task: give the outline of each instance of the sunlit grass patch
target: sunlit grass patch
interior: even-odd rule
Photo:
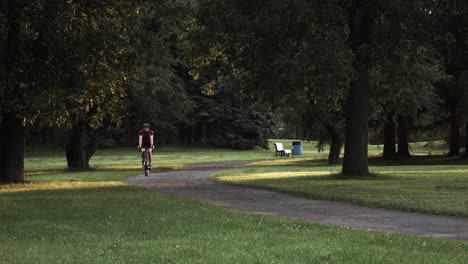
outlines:
[[[250,163],[248,166],[284,166],[289,165],[300,166],[319,165],[323,165],[326,161],[322,158],[316,157],[318,158],[303,158],[277,159],[258,161]]]
[[[279,172],[259,173],[246,174],[242,174],[229,176],[218,176],[219,181],[226,182],[247,181],[251,180],[255,181],[256,180],[279,179],[283,179],[303,177],[324,176],[330,176],[332,172],[328,171],[318,171],[298,172],[294,172],[283,171]]]
[[[109,182],[50,182],[28,183],[18,184],[0,185],[0,194],[12,193],[23,192],[40,191],[51,190],[65,190],[82,189],[105,188],[110,188],[122,186],[126,186],[125,182],[111,181]]]
[[[142,168],[139,170],[96,170],[77,172],[72,172],[56,174],[46,175],[42,175],[26,177],[26,181],[37,182],[53,182],[57,181],[66,182],[102,182],[121,181],[131,176],[141,175],[143,172]]]
[[[25,176],[30,176],[47,175],[54,174],[65,173],[68,171],[64,170],[46,170],[44,171],[38,170],[34,171],[25,171]]]

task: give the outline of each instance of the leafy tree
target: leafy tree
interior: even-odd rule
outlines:
[[[374,6],[374,2],[359,0],[353,0],[348,7],[349,27],[349,36],[354,57],[353,65],[354,75],[350,83],[349,92],[347,97],[346,116],[345,151],[342,171],[343,175],[368,175],[368,136],[369,114],[370,90],[370,81],[369,70],[371,66],[371,47],[373,36],[373,28],[378,7]]]
[[[268,148],[268,141],[272,133],[272,127],[274,124],[271,114],[264,114],[268,111],[262,104],[256,103],[247,103],[243,100],[238,88],[231,87],[239,83],[226,81],[220,83],[214,90],[212,95],[200,95],[195,98],[197,108],[195,112],[195,122],[201,125],[201,138],[202,142],[219,147],[224,147],[243,150],[248,149],[254,149],[255,147]]]
[[[281,2],[263,1],[248,3],[244,1],[202,1],[192,40],[195,58],[192,64],[202,71],[212,73],[208,77],[216,81],[219,76],[235,75],[240,81],[239,89],[246,97],[263,102],[269,102],[272,110],[286,114],[287,125],[306,138],[317,135],[312,130],[330,123],[324,119],[311,120],[323,113],[330,111],[338,113],[350,78],[351,55],[347,45],[344,10],[332,3],[319,4],[306,1],[285,1]],[[228,19],[218,14],[229,14]]]
[[[467,84],[465,76],[468,69],[468,46],[467,42],[468,36],[468,5],[465,1],[450,0],[452,1],[431,1],[427,3],[427,10],[431,13],[431,17],[433,22],[431,29],[433,34],[434,43],[444,60],[446,71],[450,78],[439,84],[438,94],[444,101],[443,107],[448,113],[450,123],[449,136],[449,156],[460,156],[460,127],[465,113],[464,106],[464,102],[466,97],[465,88]]]
[[[184,59],[181,55],[181,40],[185,36],[193,4],[189,1],[147,1],[140,7],[143,16],[138,25],[135,44],[137,69],[128,86],[128,96],[129,114],[126,119],[126,126],[139,128],[142,123],[149,122],[163,140],[168,140],[177,134],[180,124],[189,122],[188,117],[194,106],[185,88],[190,85],[184,77]]]
[[[292,101],[302,106],[307,101],[308,108],[319,113],[342,109],[346,116],[345,157],[343,167],[343,175],[368,175],[367,151],[370,104],[374,94],[392,95],[396,93],[405,98],[396,104],[389,102],[376,103],[386,107],[386,115],[393,113],[389,120],[397,117],[399,112],[407,114],[406,107],[413,107],[410,118],[426,109],[432,109],[436,98],[432,83],[440,77],[440,70],[429,46],[425,43],[428,39],[412,34],[423,32],[420,25],[426,23],[429,13],[423,8],[422,1],[328,1],[319,3],[307,1],[258,1],[254,2],[201,0],[197,22],[194,27],[197,59],[194,64],[204,68],[215,67],[219,71],[211,70],[212,77],[236,73],[242,81],[241,89],[243,93],[270,101],[279,109],[296,106],[287,104]],[[347,101],[344,106],[334,107],[335,102]],[[326,107],[317,107],[316,101],[321,99]],[[401,139],[406,130],[401,128]],[[329,100],[328,94],[334,99]],[[417,100],[417,105],[411,105]]]
[[[1,100],[0,157],[0,175],[3,182],[23,182],[24,145],[26,134],[26,125],[41,122],[57,126],[69,125],[74,127],[83,123],[91,127],[98,127],[112,112],[112,119],[118,123],[120,116],[126,76],[128,37],[128,33],[125,22],[134,14],[134,9],[126,1],[113,1],[112,5],[104,1],[39,1],[16,1],[10,0],[1,2],[0,29],[7,32],[1,39],[2,58],[0,69],[2,80],[0,88]],[[76,149],[83,150],[82,136],[77,136],[80,147]],[[81,152],[78,157],[81,164],[75,163],[80,167],[85,160]]]
[[[328,158],[329,165],[337,165],[339,160],[341,151],[343,144],[342,133],[344,121],[342,111],[334,112],[318,102],[312,103],[311,102],[302,104],[300,108],[294,107],[287,108],[283,114],[284,123],[287,124],[288,129],[294,131],[296,135],[307,140],[318,140],[317,149],[322,152],[327,143],[330,147]]]
[[[70,53],[67,49],[61,54],[61,59],[67,61],[72,66],[60,75],[75,74],[74,78],[67,88],[71,97],[67,101],[67,106],[79,111],[70,114],[68,119],[72,126],[66,152],[69,169],[88,169],[90,159],[94,153],[103,134],[112,122],[119,124],[125,112],[125,84],[134,65],[130,60],[131,46],[131,32],[135,27],[130,27],[130,22],[134,22],[138,16],[134,7],[123,2],[115,1],[111,4],[97,1],[92,4],[82,5],[78,2],[68,5],[67,10],[71,15],[65,21],[73,21],[72,30],[68,32],[71,36],[67,43],[63,43],[73,48]],[[86,15],[76,18],[75,13],[81,13]]]
[[[372,113],[371,120],[384,120],[384,158],[393,158],[398,154],[398,156],[410,156],[408,145],[408,129],[411,124],[422,126],[430,124],[433,120],[432,115],[438,108],[439,101],[434,84],[444,78],[443,66],[438,57],[436,51],[430,44],[430,33],[427,29],[414,25],[428,19],[429,13],[424,16],[425,12],[411,6],[401,6],[407,12],[391,13],[384,13],[380,16],[375,25],[376,29],[374,45],[375,52],[379,54],[370,70],[372,91],[371,104]],[[395,133],[398,129],[398,153],[395,148]]]

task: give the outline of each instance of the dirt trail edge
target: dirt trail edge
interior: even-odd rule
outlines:
[[[468,241],[468,218],[459,218],[411,213],[382,209],[362,207],[350,203],[313,200],[267,190],[221,184],[207,178],[209,174],[219,171],[244,165],[247,163],[214,163],[212,164],[196,164],[181,170],[151,174],[147,177],[141,176],[130,178],[126,180],[129,184],[147,188],[179,197],[208,202],[227,209],[258,214],[264,214],[312,223],[316,223],[365,230],[372,230],[413,235],[425,237],[452,239]]]

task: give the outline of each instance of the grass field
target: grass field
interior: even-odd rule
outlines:
[[[65,173],[65,162],[62,151],[29,152],[26,165],[29,175],[26,184],[0,186],[0,263],[467,263],[468,244],[462,242],[394,235],[377,232],[357,231],[282,220],[266,216],[261,216],[232,212],[208,205],[174,198],[151,191],[128,186],[120,180],[129,176],[141,173],[138,166],[138,154],[134,149],[100,150],[92,160],[93,171],[87,172]],[[272,177],[284,171],[292,172],[303,169],[322,166],[306,163],[319,161],[314,159],[323,155],[312,151],[305,154],[311,160],[274,158],[271,151],[258,150],[243,152],[207,149],[172,149],[159,150],[156,155],[157,169],[162,170],[176,168],[193,162],[255,160],[260,156],[263,162],[243,169],[245,173],[269,173]],[[338,169],[324,166],[321,170],[332,171]],[[229,177],[237,175],[235,170],[229,172]]]
[[[293,222],[266,217],[231,212],[194,202],[171,198],[154,192],[126,186],[119,182],[53,182],[4,187],[0,188],[0,263],[466,263],[468,244],[459,242],[417,238],[373,232],[357,231]]]
[[[374,176],[363,179],[344,179],[339,176],[341,166],[329,167],[324,160],[291,160],[258,162],[246,167],[221,172],[214,176],[220,181],[226,183],[252,186],[286,192],[305,197],[316,199],[350,201],[354,203],[374,207],[379,207],[426,213],[468,217],[468,164],[463,160],[416,158],[412,160],[399,161],[402,165],[393,164],[376,159],[371,161],[370,169]]]
[[[236,161],[280,160],[283,157],[274,157],[273,142],[282,142],[287,149],[291,144],[291,140],[283,140],[270,140],[270,150],[259,149],[246,151],[242,151],[227,149],[199,148],[165,147],[159,149],[155,149],[154,156],[154,167],[159,170],[164,170],[178,168],[188,164],[217,162]],[[26,155],[25,166],[26,175],[41,174],[48,174],[62,172],[66,172],[65,150],[60,149],[28,148]],[[123,148],[117,149],[104,149],[98,150],[95,156],[91,160],[91,168],[102,171],[109,170],[117,171],[139,170],[140,158],[136,148]],[[442,154],[444,150],[439,143],[425,148],[426,143],[418,143],[416,144],[411,144],[412,151],[417,155]],[[321,159],[327,157],[327,148],[322,152],[318,152],[314,142],[304,142],[302,159]],[[382,146],[370,145],[369,152],[371,156],[379,155],[382,151]]]

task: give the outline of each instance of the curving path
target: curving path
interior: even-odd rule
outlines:
[[[252,213],[270,215],[307,222],[339,226],[349,228],[380,231],[428,237],[462,240],[468,241],[468,218],[458,218],[428,215],[365,207],[343,202],[335,202],[305,199],[282,193],[266,190],[221,184],[208,179],[208,175],[218,171],[245,165],[245,163],[215,163],[192,165],[186,169],[152,174],[148,177],[140,176],[130,178],[126,180],[129,184],[152,189],[179,197],[208,202],[224,208]]]

